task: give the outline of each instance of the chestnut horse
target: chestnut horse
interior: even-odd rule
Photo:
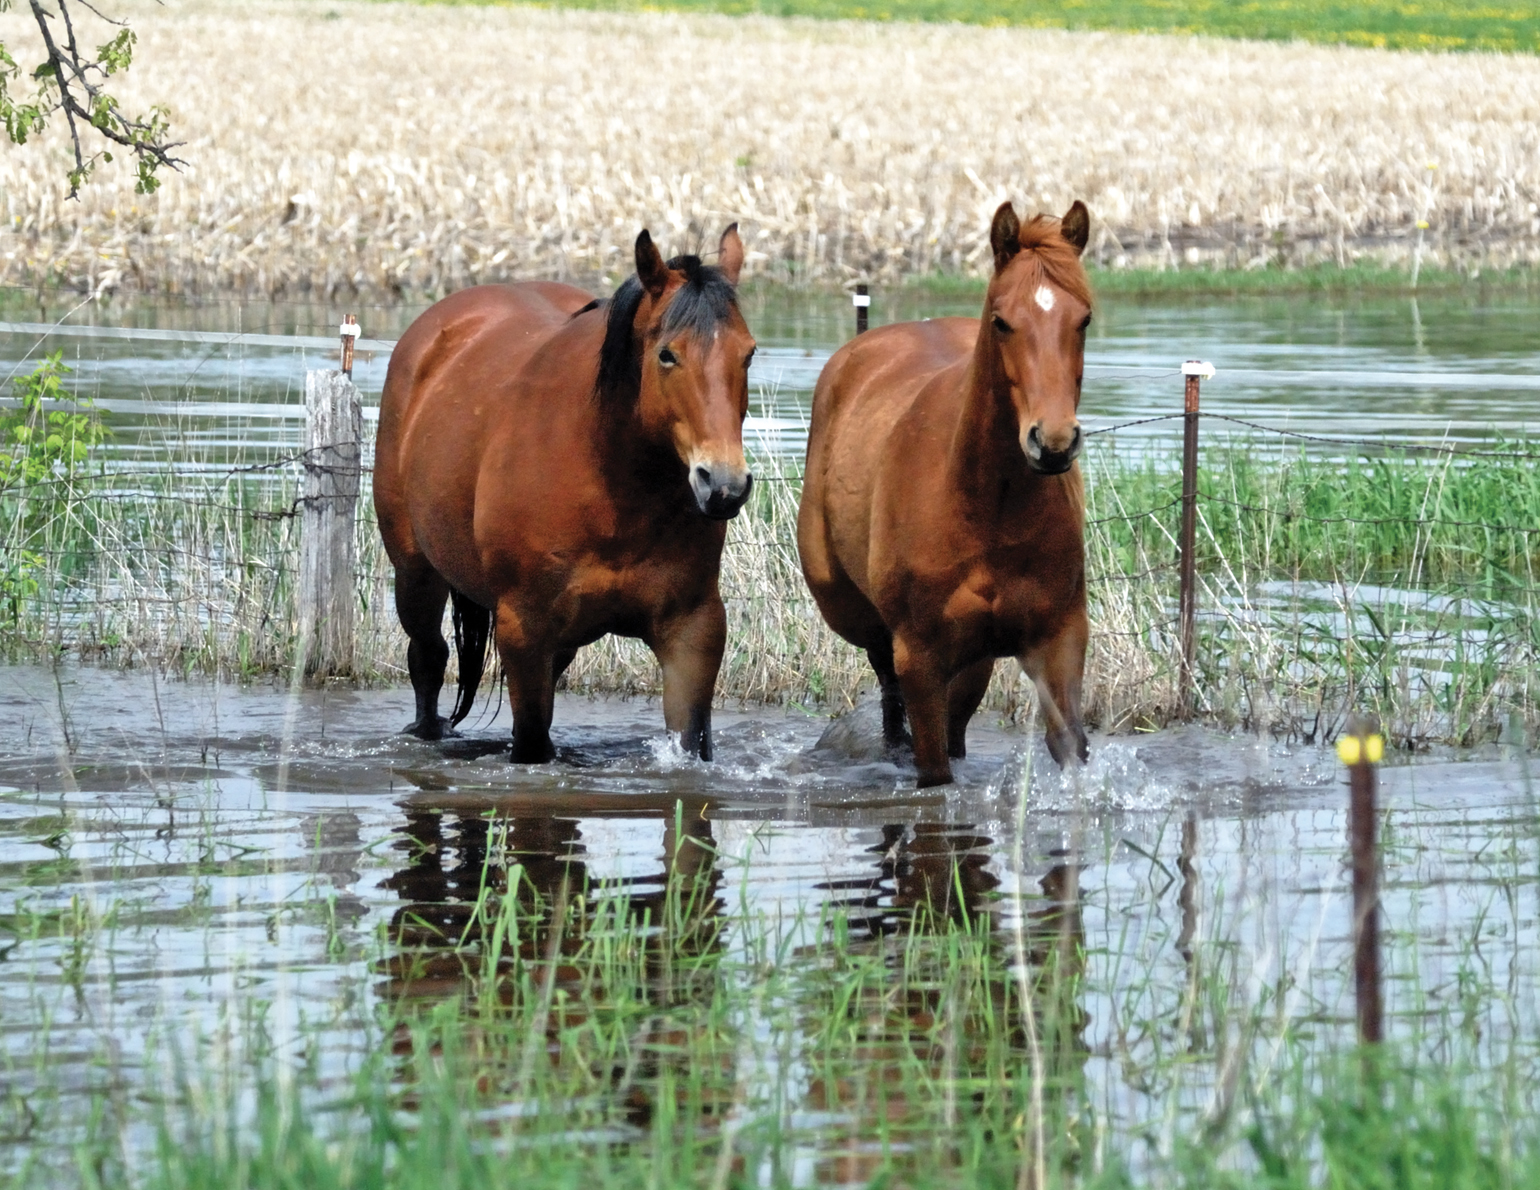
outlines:
[[[906,710],[921,787],[950,782],[950,758],[963,757],[967,724],[983,699],[996,658],[1016,657],[1037,685],[1051,753],[1059,764],[1088,754],[1081,714],[1081,689],[1088,632],[1084,569],[1082,481],[1076,461],[1083,442],[1077,415],[1092,294],[1080,258],[1090,230],[1087,209],[1077,200],[1060,221],[1040,215],[1022,227],[1009,202],[998,208],[990,231],[995,266],[979,321],[959,317],[892,325],[863,334],[838,350],[822,371],[815,390],[799,524],[799,548],[805,578],[827,622],[842,637],[866,651],[880,683],[885,740],[902,744]]]
[[[741,437],[747,409],[747,366],[756,346],[737,305],[735,290],[745,250],[734,223],[722,236],[717,268],[688,255],[665,262],[646,230],[635,241],[636,273],[605,303],[572,286],[539,282],[469,288],[438,302],[413,323],[392,353],[381,405],[373,492],[379,524],[394,569],[397,613],[409,639],[408,664],[416,698],[416,718],[406,731],[437,740],[469,713],[481,675],[489,632],[494,634],[513,713],[513,761],[539,764],[554,756],[549,734],[555,686],[579,648],[610,632],[643,639],[662,664],[664,723],[691,753],[711,758],[710,705],[725,642],[725,613],[717,581],[727,525],[752,490]],[[448,721],[437,714],[448,649],[442,633],[443,611],[451,597],[460,675],[457,704]]]

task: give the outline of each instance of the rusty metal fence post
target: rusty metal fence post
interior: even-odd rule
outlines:
[[[1214,366],[1203,361],[1186,360],[1181,369],[1185,379],[1181,509],[1182,513],[1179,542],[1179,601],[1178,614],[1180,655],[1178,713],[1181,718],[1191,717],[1195,706],[1194,677],[1195,640],[1195,560],[1196,492],[1199,416],[1200,380],[1214,376]]]
[[[1355,998],[1360,1043],[1373,1044],[1383,1041],[1383,1006],[1380,962],[1379,861],[1377,838],[1377,763],[1382,759],[1384,744],[1376,719],[1355,715],[1337,744],[1339,758],[1349,769],[1350,799],[1348,826],[1352,873]]]
[[[360,330],[355,315],[346,315],[340,328],[341,346],[341,373],[351,379],[355,349]]]
[[[868,314],[870,303],[869,289],[867,283],[858,283],[852,299],[856,314],[856,335],[863,334],[868,328]]]

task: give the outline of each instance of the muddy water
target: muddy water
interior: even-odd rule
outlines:
[[[842,906],[856,931],[887,932],[923,903],[944,913],[987,905],[1001,935],[1071,913],[1085,953],[1080,1054],[1089,1095],[1119,1134],[1138,1138],[1176,1102],[1200,1112],[1215,1093],[1212,1071],[1171,1092],[1137,1075],[1171,1040],[1195,947],[1221,954],[1239,1000],[1283,988],[1265,1011],[1330,1043],[1350,1037],[1352,1014],[1342,772],[1328,752],[1193,730],[1093,741],[1093,761],[1077,781],[1049,771],[1034,740],[979,720],[956,786],[917,794],[911,770],[882,751],[869,707],[841,720],[762,710],[718,714],[716,764],[685,760],[664,736],[656,704],[563,697],[556,712],[557,764],[532,768],[505,763],[506,720],[482,720],[462,739],[432,746],[396,734],[409,715],[409,693],[226,685],[92,669],[0,668],[0,1048],[9,1103],[56,1094],[61,1120],[89,1099],[134,1099],[167,1075],[152,1037],[220,1037],[241,1005],[261,1004],[266,1035],[280,1055],[339,1077],[354,1065],[376,1009],[399,998],[454,995],[457,970],[402,966],[391,943],[412,922],[452,933],[474,902],[495,821],[536,885],[576,873],[623,888],[640,906],[662,897],[687,835],[713,845],[695,853],[726,938],[744,911],[794,918]],[[1387,766],[1384,774],[1388,994],[1393,1032],[1411,1036],[1427,1019],[1459,1015],[1482,1047],[1533,1032],[1540,972],[1535,890],[1540,857],[1526,757],[1499,752]],[[4,1160],[50,1139],[50,1117],[24,1121],[8,1108]],[[1015,800],[1031,761],[1022,832]],[[812,1120],[811,1101],[785,1105]]]

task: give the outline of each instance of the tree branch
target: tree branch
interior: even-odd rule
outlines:
[[[62,110],[69,131],[75,166],[68,173],[70,197],[75,198],[99,162],[114,160],[110,148],[92,149],[87,140],[93,131],[108,143],[130,151],[138,174],[136,190],[149,194],[160,186],[155,172],[162,167],[176,169],[186,163],[173,154],[182,144],[168,139],[169,117],[165,108],[156,104],[145,115],[127,116],[107,89],[109,77],[131,65],[135,36],[125,23],[103,16],[89,0],[54,0],[59,12],[50,13],[42,0],[28,0],[48,57],[31,73],[38,85],[34,99],[18,102],[10,93],[10,84],[20,76],[20,67],[0,44],[0,121],[13,142],[23,144],[32,133],[41,130],[51,115]],[[91,57],[81,52],[68,4],[76,2],[120,31]],[[63,21],[63,38],[57,37],[52,21]],[[8,0],[0,0],[0,7],[8,7]]]

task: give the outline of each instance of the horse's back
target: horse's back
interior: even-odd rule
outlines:
[[[472,366],[490,349],[502,374],[516,373],[544,342],[569,321],[574,313],[593,302],[592,296],[572,286],[548,282],[479,286],[457,292],[436,303],[414,321],[392,352],[381,407],[381,437],[386,434],[386,424],[405,418],[417,403],[433,394],[427,385],[446,368]]]
[[[812,435],[831,429],[845,409],[874,403],[906,404],[932,375],[958,361],[972,349],[978,321],[966,318],[945,318],[887,325],[850,340],[833,355],[821,374],[815,390]]]
[[[974,319],[950,318],[889,325],[856,338],[839,350],[824,369],[816,387],[809,434],[809,471],[854,468],[854,472],[840,476],[840,487],[848,488],[870,469],[895,424],[935,376],[966,359],[978,329]]]
[[[851,639],[868,634],[858,622],[869,619],[867,574],[874,491],[896,427],[922,391],[941,373],[966,361],[978,331],[976,319],[947,318],[889,325],[854,338],[831,357],[815,388],[799,527],[799,540],[805,576],[834,628]]]
[[[463,503],[467,525],[479,458],[490,418],[509,415],[508,405],[517,399],[522,371],[543,345],[594,299],[575,287],[547,281],[481,286],[457,292],[435,304],[413,322],[392,353],[381,401],[374,488],[376,509],[387,550],[394,562],[420,548],[412,529],[412,492],[430,499],[436,510]]]

